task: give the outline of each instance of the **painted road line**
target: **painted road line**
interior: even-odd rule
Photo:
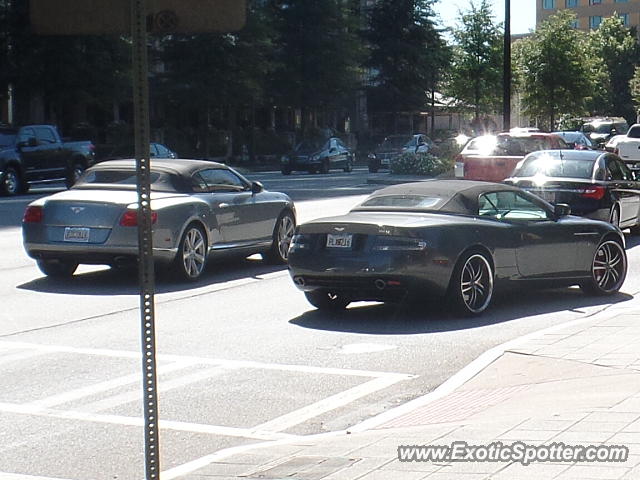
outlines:
[[[51,477],[35,476],[19,474],[10,473],[4,472],[0,472],[0,480],[72,480],[70,479],[65,479],[58,477]]]
[[[134,383],[140,383],[141,379],[141,373],[135,373],[110,380],[72,390],[28,403],[28,405],[36,407],[51,407],[96,394]],[[160,366],[156,372],[160,375],[169,373],[194,366],[196,364],[189,362],[177,362],[172,364]]]
[[[0,412],[70,420],[74,420],[123,426],[144,427],[144,418],[86,412],[74,410],[60,410],[45,408],[32,407],[24,405],[1,402],[0,407]],[[301,438],[296,436],[275,432],[267,432],[254,428],[240,428],[175,421],[159,420],[159,429],[193,433],[200,433],[272,441],[276,440]]]
[[[170,363],[179,362],[187,362],[195,364],[210,365],[232,368],[241,368],[288,371],[304,373],[378,378],[389,377],[394,378],[399,375],[407,375],[398,373],[363,370],[286,364],[265,363],[253,361],[231,360],[168,354],[158,354],[156,360]],[[131,359],[138,359],[142,356],[140,352],[132,351],[87,348],[58,345],[48,345],[23,342],[16,342],[0,341],[0,347],[20,349],[30,349],[52,353],[61,353]]]
[[[83,405],[77,408],[78,411],[87,412],[97,412],[117,407],[121,405],[133,402],[139,401],[143,398],[140,390],[126,392],[108,397],[102,399],[88,404]],[[218,367],[200,371],[169,380],[159,381],[157,387],[158,393],[163,393],[171,390],[207,379],[229,370],[225,368]],[[138,374],[138,381],[140,379]]]
[[[393,377],[389,376],[374,379],[345,391],[341,392],[309,405],[257,426],[259,430],[279,432],[309,420],[329,411],[345,406],[361,398],[405,380],[416,378],[412,375],[408,375],[398,374]]]

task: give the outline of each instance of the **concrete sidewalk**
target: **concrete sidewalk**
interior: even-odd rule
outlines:
[[[564,479],[587,480],[640,479],[640,315],[631,310],[617,310],[615,314],[603,313],[529,335],[490,350],[433,392],[345,431],[249,446],[238,447],[217,453],[165,473],[162,479],[178,478],[192,480],[215,479],[366,480],[445,480],[449,479],[476,480]],[[531,445],[549,445],[557,441],[569,445],[624,445],[630,449],[626,462],[563,463],[537,462],[526,466],[518,462],[402,462],[398,460],[398,445],[447,445],[462,440],[470,445],[488,445],[496,441],[508,446],[518,441]]]

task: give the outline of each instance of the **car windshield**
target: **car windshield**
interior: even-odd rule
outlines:
[[[364,201],[359,207],[396,207],[401,209],[404,208],[432,209],[436,206],[448,199],[446,198],[425,196],[419,195],[386,195],[382,196],[375,196]]]
[[[137,176],[135,170],[119,169],[97,169],[87,171],[78,181],[73,188],[85,189],[90,188],[136,189]],[[157,191],[174,191],[175,189],[172,184],[171,177],[168,173],[160,172],[151,172],[150,177],[151,189]]]
[[[15,133],[7,132],[0,132],[0,147],[6,147],[11,146],[15,144],[16,135]]]
[[[386,138],[380,146],[380,149],[398,149],[404,146],[409,146],[410,142],[415,142],[413,137],[409,137],[405,135],[399,136],[391,136]]]
[[[321,140],[317,139],[309,139],[301,141],[296,147],[295,151],[299,153],[306,152],[314,152],[322,148],[325,142]]]
[[[527,177],[542,176],[572,178],[578,178],[589,179],[592,177],[595,159],[564,159],[547,155],[540,156],[527,159],[514,176],[519,177]]]
[[[604,134],[609,134],[613,125],[609,123],[604,123],[600,124],[595,124],[590,131],[595,133]]]

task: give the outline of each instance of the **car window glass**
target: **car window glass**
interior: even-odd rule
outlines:
[[[609,171],[611,175],[611,179],[614,180],[621,180],[623,179],[623,175],[619,165],[617,163],[614,159],[609,159],[607,163],[607,166]]]
[[[35,128],[36,137],[39,143],[46,144],[51,144],[56,143],[56,139],[51,129],[44,127]]]
[[[35,139],[35,133],[33,129],[31,128],[25,128],[27,129],[22,129],[19,134],[18,137],[17,141],[19,142],[28,143],[31,138]]]
[[[193,191],[201,193],[209,191],[208,190],[208,184],[200,174],[201,173],[197,173],[192,176],[192,183],[191,181]]]
[[[627,133],[627,137],[630,138],[640,138],[640,126],[632,126]]]
[[[631,170],[621,161],[616,159],[614,162],[617,166],[621,173],[622,179],[625,180],[633,180],[633,176]]]
[[[551,177],[578,178],[588,179],[592,176],[594,161],[590,160],[565,159],[557,158],[544,154],[544,155],[528,157],[520,169],[516,172],[514,176],[521,177],[532,177],[537,175],[541,175]]]
[[[548,215],[546,210],[529,199],[516,192],[505,191],[482,194],[479,198],[479,215],[497,219],[518,220],[540,220],[547,219]]]
[[[206,182],[209,191],[221,190],[232,191],[245,190],[247,187],[237,175],[228,170],[219,168],[220,169],[207,169],[199,172],[202,178]]]
[[[11,132],[0,132],[0,147],[10,146],[14,144],[16,137],[15,133]]]
[[[157,151],[159,156],[164,156],[168,155],[168,149],[166,148],[162,145],[158,144],[156,144]]]

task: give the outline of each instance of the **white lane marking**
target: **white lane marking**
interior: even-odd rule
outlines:
[[[48,352],[38,351],[27,351],[25,352],[17,353],[13,354],[9,354],[0,356],[0,365],[7,363],[9,363],[27,359],[38,356],[44,355]]]
[[[144,422],[143,418],[68,410],[57,410],[48,408],[14,404],[2,402],[0,408],[1,412],[71,420],[76,420],[125,426],[144,427]],[[296,439],[300,437],[276,432],[267,432],[254,428],[241,428],[211,425],[177,421],[159,420],[160,429],[179,431],[184,432],[199,433],[265,440]]]
[[[156,360],[168,362],[188,362],[206,365],[214,365],[229,368],[242,368],[272,370],[289,371],[318,374],[339,375],[376,378],[389,377],[395,377],[402,374],[386,372],[325,367],[318,367],[302,365],[264,363],[252,361],[230,360],[201,357],[166,354],[158,354]],[[14,342],[0,341],[0,347],[23,349],[32,349],[52,353],[66,353],[117,358],[140,359],[141,352],[117,350],[84,348],[67,346],[46,345],[22,342]]]
[[[416,377],[412,375],[398,374],[394,377],[388,376],[371,380],[365,383],[326,398],[307,406],[276,418],[260,425],[256,426],[257,429],[262,430],[279,432],[322,414],[348,404],[360,398],[404,380]]]
[[[125,404],[141,400],[142,396],[141,391],[130,391],[104,398],[100,400],[78,407],[77,410],[84,412],[96,412],[116,407]],[[157,387],[158,393],[161,393],[209,378],[222,373],[228,369],[218,367],[197,372],[177,378],[165,381],[159,381]],[[140,374],[137,379],[140,380]]]
[[[140,383],[142,373],[128,375],[69,391],[61,394],[55,395],[31,402],[27,404],[36,407],[50,407],[58,405],[106,391],[129,384]],[[176,363],[159,367],[157,370],[158,375],[164,374],[191,367],[196,364],[189,362],[176,362]]]
[[[0,480],[71,480],[69,479],[65,479],[58,477],[51,477],[35,476],[19,474],[10,473],[4,472],[0,472]]]
[[[364,343],[357,343],[355,344],[349,344],[345,345],[340,349],[340,353],[347,354],[352,354],[371,353],[389,350],[397,348],[397,345],[372,344]]]

